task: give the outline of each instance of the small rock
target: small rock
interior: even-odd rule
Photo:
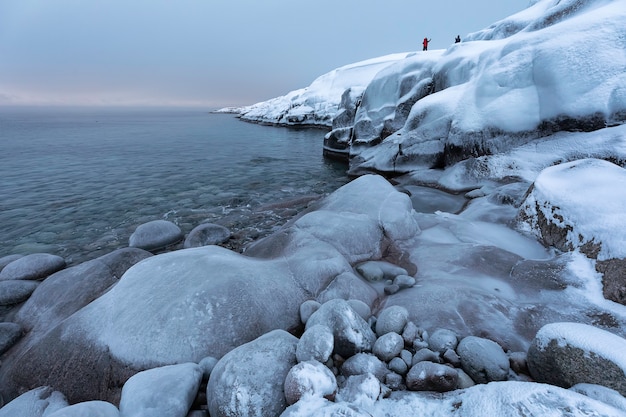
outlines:
[[[487,383],[493,381],[502,381],[506,380],[510,369],[509,360],[506,354],[500,345],[490,340],[473,336],[468,336],[461,340],[457,348],[457,353],[460,357],[463,370],[477,383]]]
[[[402,336],[407,346],[412,346],[414,340],[418,339],[419,335],[419,329],[415,324],[414,322],[410,321],[408,321],[405,326],[402,333]]]
[[[438,329],[430,336],[428,342],[429,348],[433,351],[443,354],[446,350],[451,349],[456,349],[458,343],[458,339],[456,333],[450,330],[446,329]]]
[[[392,284],[390,285],[386,285],[384,288],[384,290],[385,294],[390,295],[392,295],[400,291],[400,287],[398,285]]]
[[[320,303],[324,303],[332,299],[342,299],[347,300],[354,299],[359,300],[371,307],[378,297],[378,291],[367,282],[352,272],[345,272],[336,276],[323,292],[321,292],[317,298]]]
[[[427,348],[423,348],[415,352],[413,356],[412,361],[412,366],[420,362],[426,361],[430,362],[439,363],[440,359],[439,355],[435,352],[434,352]]]
[[[511,369],[518,374],[524,374],[528,375],[529,371],[528,372],[527,359],[527,352],[512,352],[508,354],[509,358],[509,361]]]
[[[23,257],[23,255],[15,254],[11,255],[8,255],[0,258],[0,271],[7,265],[12,262],[22,257]]]
[[[321,363],[317,361],[306,361],[299,363],[290,369],[285,379],[284,388],[285,397],[288,405],[293,404],[306,395],[313,396],[322,397],[333,400],[337,390],[337,382],[335,377],[329,369]]]
[[[7,264],[0,272],[0,280],[40,280],[62,269],[66,266],[66,262],[62,257],[45,253],[36,253],[21,257]]]
[[[399,275],[394,278],[393,283],[393,284],[397,285],[400,289],[404,289],[413,287],[416,283],[416,279],[408,275]]]
[[[366,262],[356,266],[356,271],[368,281],[373,282],[381,282],[384,278],[384,274],[382,270],[376,263],[372,262]]]
[[[400,375],[405,375],[408,371],[409,368],[406,362],[402,359],[398,357],[392,358],[388,365],[390,370]]]
[[[376,324],[376,333],[379,337],[386,333],[393,332],[400,334],[402,334],[404,328],[408,321],[408,311],[405,307],[399,306],[391,306],[382,310],[378,316]]]
[[[457,388],[459,389],[463,389],[471,387],[476,385],[476,384],[469,375],[460,368],[454,368],[457,372],[458,376],[458,383]]]
[[[461,362],[460,358],[456,352],[452,349],[448,349],[443,353],[442,357],[445,363],[446,362],[455,367],[459,367],[461,366]]]
[[[409,350],[403,349],[400,354],[400,358],[405,362],[408,367],[412,366],[412,357],[413,355]]]
[[[184,242],[183,247],[188,248],[210,245],[216,245],[228,241],[232,234],[230,230],[223,226],[211,223],[204,223],[194,228],[188,235]]]
[[[414,391],[427,391],[446,392],[456,389],[458,384],[458,374],[456,370],[448,366],[429,362],[419,362],[410,369],[406,376],[406,384],[408,389]]]
[[[175,224],[169,221],[163,220],[155,220],[139,225],[129,238],[129,246],[139,248],[150,251],[157,251],[179,242],[184,238],[181,229]]]
[[[385,380],[385,375],[389,372],[386,365],[375,356],[368,353],[359,353],[347,359],[342,365],[341,370],[344,376],[363,375],[370,373],[374,375],[383,384]]]
[[[374,344],[372,351],[377,357],[383,361],[387,362],[396,357],[400,354],[404,347],[404,341],[400,335],[394,332],[389,332],[379,337]]]
[[[314,360],[324,363],[328,361],[332,353],[334,345],[334,337],[332,332],[327,326],[319,324],[307,328],[298,342],[296,349],[296,357],[298,362]]]
[[[307,300],[300,305],[299,311],[300,315],[300,319],[303,324],[306,324],[311,315],[318,310],[321,305],[320,303],[314,300]]]
[[[404,384],[404,380],[402,376],[394,372],[389,372],[386,376],[385,381],[385,385],[386,385],[391,389],[395,391],[404,390],[407,388]]]
[[[202,371],[204,380],[208,380],[209,377],[213,369],[217,363],[218,359],[211,356],[203,358],[198,365],[199,365]]]

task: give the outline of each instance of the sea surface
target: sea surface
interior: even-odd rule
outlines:
[[[333,191],[348,182],[345,165],[322,157],[323,130],[283,128],[246,123],[231,114],[212,113],[203,109],[181,109],[0,107],[0,256],[44,252],[63,256],[69,264],[79,263],[127,246],[129,237],[138,225],[152,220],[163,219],[176,223],[186,235],[197,225],[207,222],[224,225],[232,230],[231,249],[243,251],[247,243],[269,234],[307,207],[310,202]]]

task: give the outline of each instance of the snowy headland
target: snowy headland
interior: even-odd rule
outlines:
[[[315,125],[327,128],[326,152],[346,159],[355,179],[310,207],[276,232],[251,244],[241,255],[218,245],[228,231],[204,226],[185,238],[175,224],[159,221],[139,226],[126,248],[76,266],[66,267],[63,259],[46,253],[0,259],[0,298],[2,302],[0,392],[7,403],[0,411],[3,416],[161,416],[165,417],[314,416],[626,416],[626,408],[626,132],[626,10],[623,0],[533,0],[527,9],[470,35],[445,50],[395,54],[342,67],[287,95],[233,111],[247,121],[290,126]]]

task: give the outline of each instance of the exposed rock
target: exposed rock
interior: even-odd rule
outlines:
[[[381,396],[381,380],[371,373],[366,373],[364,374],[349,376],[337,395],[337,401],[349,403],[368,408],[372,406],[377,399]]]
[[[301,304],[299,309],[300,319],[303,324],[306,324],[311,315],[319,309],[322,304],[314,300],[306,300]]]
[[[224,243],[231,237],[232,233],[228,228],[220,225],[209,223],[205,223],[193,228],[186,238],[183,245],[184,248],[189,248]]]
[[[51,274],[60,270],[66,266],[65,260],[60,256],[44,253],[36,253],[21,257],[7,264],[0,272],[0,280],[40,280],[45,278]]]
[[[416,351],[414,355],[412,356],[412,360],[411,364],[414,365],[419,362],[426,361],[438,363],[440,358],[438,353],[432,351],[426,348],[423,348],[417,351]]]
[[[228,417],[244,415],[251,417],[268,417],[279,416],[287,406],[284,391],[284,382],[289,371],[296,363],[296,357],[295,352],[298,339],[283,330],[276,330],[266,334],[231,351],[222,357],[214,369],[209,380],[207,388],[207,396],[209,412],[212,417]]]
[[[362,301],[354,299],[348,299],[347,301],[351,308],[365,320],[367,321],[371,316],[372,315],[370,307],[365,303]]]
[[[408,272],[403,268],[384,261],[367,261],[356,266],[356,270],[368,281],[372,282],[376,282],[384,280],[392,280],[399,275],[407,275]]]
[[[577,323],[553,323],[544,326],[539,330],[528,351],[528,366],[531,376],[538,381],[567,388],[579,383],[598,384],[618,391],[621,395],[626,396],[626,362],[622,353],[626,351],[626,340],[609,332],[588,325]]]
[[[163,220],[155,220],[139,225],[129,238],[129,246],[144,249],[150,251],[157,251],[180,242],[184,237],[180,228],[175,224],[169,221]]]
[[[218,361],[218,359],[214,357],[210,356],[207,356],[200,361],[198,365],[199,365],[203,373],[203,379],[207,381],[211,373]]]

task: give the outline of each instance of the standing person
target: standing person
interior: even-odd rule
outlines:
[[[460,35],[457,35],[455,39],[455,43],[460,43],[461,41]]]
[[[428,43],[432,40],[431,39],[427,39],[426,36],[423,41],[423,51],[427,51],[428,47]]]

